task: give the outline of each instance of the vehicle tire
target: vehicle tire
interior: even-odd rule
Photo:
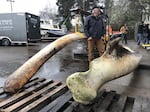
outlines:
[[[4,40],[3,38],[1,42],[2,46],[9,46],[10,44],[10,43],[9,39],[5,38]]]

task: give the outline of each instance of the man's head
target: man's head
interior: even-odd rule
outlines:
[[[95,16],[99,16],[101,12],[99,7],[94,7],[92,11],[92,14]]]

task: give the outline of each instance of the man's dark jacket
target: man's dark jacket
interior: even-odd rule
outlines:
[[[100,39],[103,35],[104,37],[104,31],[105,33],[104,27],[103,20],[101,16],[99,16],[96,18],[95,16],[91,15],[87,17],[85,23],[84,27],[84,31],[87,37],[90,37]]]
[[[139,33],[143,34],[143,25],[141,23],[138,27],[138,29],[137,33]]]

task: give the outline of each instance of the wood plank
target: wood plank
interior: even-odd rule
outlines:
[[[147,98],[143,98],[142,107],[142,112],[150,112],[150,100]]]
[[[100,100],[106,92],[106,90],[104,89],[100,91],[97,96],[92,102],[95,103],[100,102]]]
[[[123,110],[125,106],[127,100],[127,96],[123,95],[121,95],[119,99],[115,105],[113,106],[112,111],[113,112],[123,112]]]
[[[40,88],[44,86],[52,83],[52,80],[48,80],[50,81],[45,81],[44,83],[37,85],[31,88],[25,89],[27,90],[20,93],[16,94],[15,94],[9,98],[4,101],[0,103],[0,109],[3,108],[5,108],[19,101],[28,96],[34,91],[39,88]]]
[[[70,105],[62,112],[73,112],[74,111],[74,107],[75,108],[80,104],[76,102],[72,102],[71,105]]]
[[[54,95],[57,93],[58,93],[63,90],[66,86],[64,83],[63,85],[61,85],[47,94],[44,95],[44,96],[30,104],[19,111],[20,112],[29,112],[27,111],[33,112],[38,111],[39,112],[39,109],[36,109],[39,105],[45,102],[47,101],[45,100],[48,100]],[[52,110],[52,112],[53,112],[53,111]]]
[[[69,101],[72,97],[71,93],[68,91],[66,93],[59,97],[48,105],[38,112],[57,112],[65,103]],[[21,111],[24,112],[26,111]]]
[[[26,84],[23,88],[24,89],[26,89],[34,85],[44,81],[47,79],[44,78],[39,78],[31,82]]]
[[[47,86],[48,85],[52,84],[54,81],[52,80],[46,80],[46,81],[38,84],[30,87],[30,88],[25,89],[24,91],[29,91],[34,92],[38,91],[43,88]]]
[[[105,98],[102,102],[100,106],[98,107],[97,112],[105,112],[108,107],[111,103],[112,99],[113,101],[113,97],[114,97],[116,92],[109,92]]]
[[[27,97],[18,102],[17,102],[14,104],[5,109],[6,112],[10,112],[11,111],[16,110],[16,109],[21,107],[24,106],[30,102],[32,102],[32,100],[37,100],[35,99],[49,89],[59,84],[61,82],[55,82],[51,84],[50,85],[45,87],[45,88],[42,89]]]
[[[96,112],[98,107],[100,106],[98,105],[102,105],[101,104],[104,99],[104,97],[107,93],[105,89],[101,90],[102,91],[98,94],[97,99],[96,97],[93,101],[93,107],[90,109],[94,112]]]
[[[132,112],[142,112],[142,102],[143,102],[141,97],[136,97],[134,101]]]
[[[30,79],[28,83],[27,84],[31,82],[39,79],[39,77],[35,77],[35,78]]]

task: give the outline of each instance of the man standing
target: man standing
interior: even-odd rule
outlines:
[[[148,35],[149,37],[149,25],[148,24],[144,24],[143,27],[143,40],[144,38],[143,43],[145,44],[149,44],[149,40]]]
[[[126,45],[127,43],[127,36],[128,28],[126,24],[125,24],[121,27],[120,31],[122,34],[122,43],[124,41]]]
[[[94,58],[94,53],[93,55],[95,44],[99,53],[99,57],[100,56],[104,53],[104,49],[105,49],[104,43],[102,39],[103,39],[105,30],[104,29],[104,25],[102,17],[100,16],[101,12],[99,8],[100,7],[94,7],[92,11],[92,15],[88,16],[86,19],[84,27],[84,31],[88,39],[88,60],[89,62],[93,60]]]
[[[138,25],[137,34],[137,45],[141,45],[142,44],[143,36],[143,26],[144,22],[143,21]]]

